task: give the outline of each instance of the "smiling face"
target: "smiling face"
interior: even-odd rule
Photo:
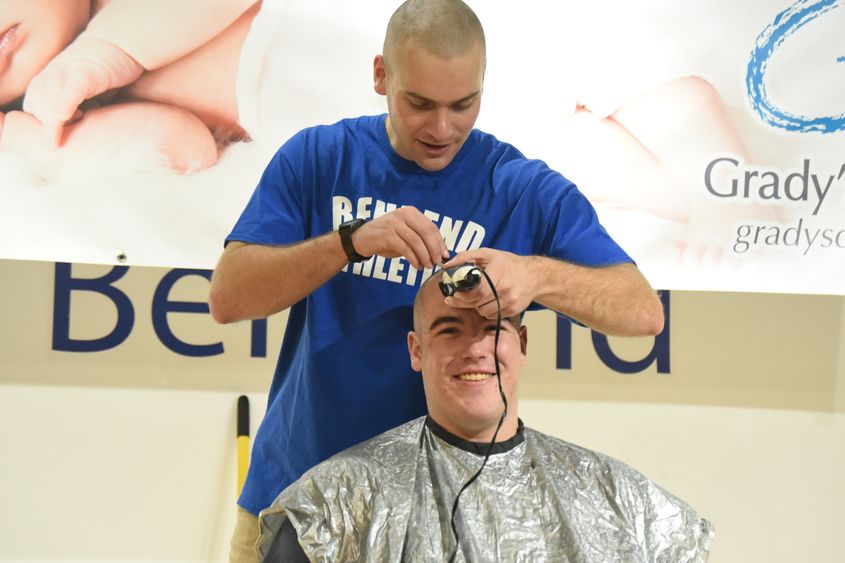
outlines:
[[[91,5],[91,0],[4,0],[0,5],[0,106],[10,103],[21,97],[32,78],[57,54],[61,51],[82,31],[89,21]]]
[[[397,47],[388,64],[382,55],[376,57],[374,64],[375,91],[386,96],[389,116],[386,125],[392,148],[402,157],[413,161],[426,170],[437,171],[446,167],[456,155],[469,135],[477,119],[480,109],[485,60],[483,44],[475,42],[470,49],[460,55],[444,57],[433,54],[415,39],[408,39]]]
[[[492,437],[502,412],[503,406],[495,373],[494,346],[496,322],[483,318],[475,309],[455,308],[446,305],[436,283],[430,281],[423,286],[415,308],[415,330],[408,334],[408,344],[412,368],[422,374],[429,413],[434,420],[448,431],[464,439],[474,441],[489,441]],[[502,386],[508,401],[508,415],[497,439],[501,441],[513,436],[517,429],[517,393],[519,376],[526,360],[527,328],[519,325],[519,317],[513,317],[502,322],[498,348],[498,358],[501,372]]]

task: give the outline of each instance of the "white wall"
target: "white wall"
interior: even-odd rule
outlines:
[[[236,494],[236,395],[224,392],[176,391],[7,385],[0,387],[0,439],[4,461],[0,466],[0,559],[11,561],[39,560],[122,561],[224,561],[232,529]],[[253,425],[257,423],[267,402],[263,395],[250,395]]]

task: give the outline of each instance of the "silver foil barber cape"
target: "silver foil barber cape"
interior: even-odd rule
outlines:
[[[520,421],[517,436],[497,445],[479,478],[462,493],[455,520],[461,546],[455,561],[480,562],[693,562],[706,561],[714,528],[686,504],[619,461],[524,427]],[[446,562],[455,546],[450,520],[453,502],[460,488],[480,468],[487,445],[463,441],[424,416],[353,447],[320,464],[282,492],[271,507],[260,513],[261,534],[257,547],[261,561],[273,561],[273,540],[285,519],[290,519],[310,561]]]

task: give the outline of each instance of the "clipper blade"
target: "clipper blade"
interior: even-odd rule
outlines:
[[[449,297],[460,291],[468,291],[474,289],[480,284],[481,276],[479,272],[479,268],[474,264],[470,263],[466,263],[443,270],[443,275],[439,285],[441,292],[445,297]]]

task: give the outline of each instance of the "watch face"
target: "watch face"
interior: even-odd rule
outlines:
[[[341,224],[340,227],[348,229],[353,229],[365,223],[367,220],[359,218],[348,221]]]

